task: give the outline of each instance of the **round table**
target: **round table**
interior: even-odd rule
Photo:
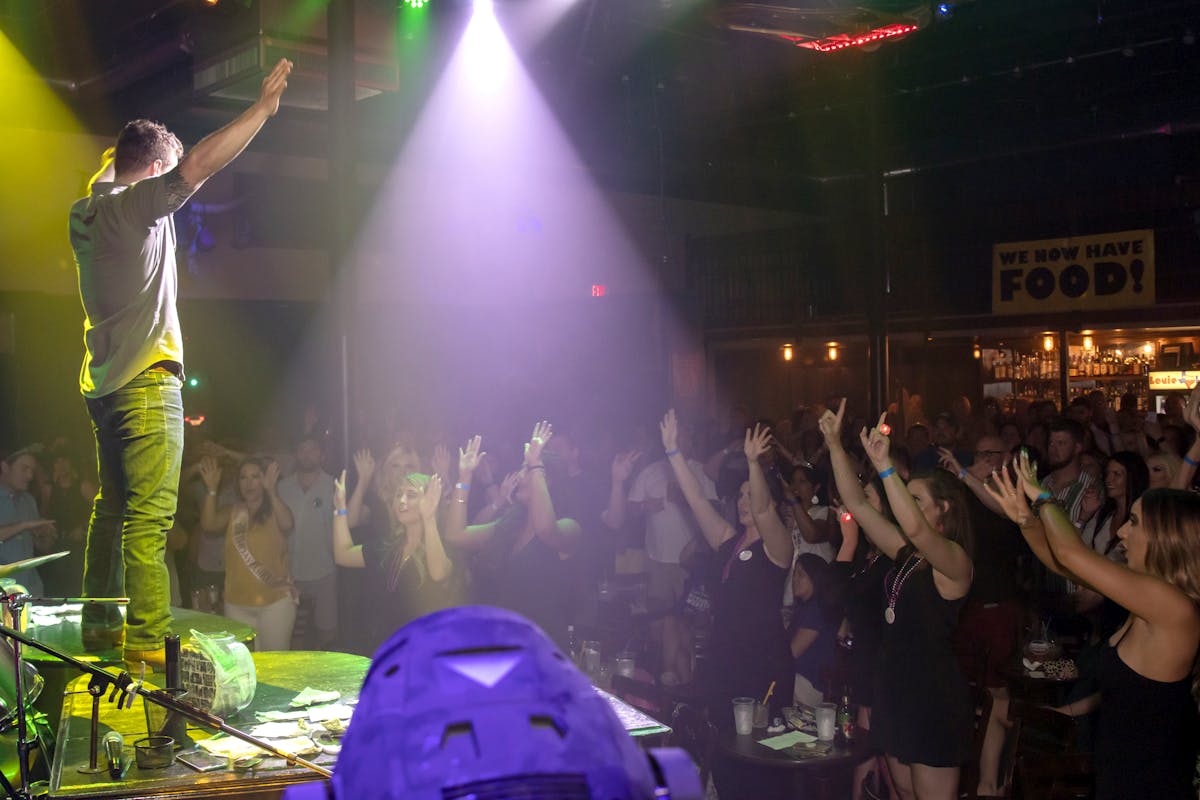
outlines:
[[[775,750],[759,743],[760,740],[774,735],[758,729],[749,735],[737,735],[731,728],[720,732],[717,739],[717,749],[721,755],[736,762],[765,769],[787,771],[797,792],[796,796],[814,797],[826,800],[848,796],[854,768],[872,755],[868,731],[859,731],[851,744],[836,743],[826,755],[798,759],[786,750]]]

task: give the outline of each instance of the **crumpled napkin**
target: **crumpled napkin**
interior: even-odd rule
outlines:
[[[326,705],[310,708],[308,712],[308,719],[310,722],[317,723],[335,719],[344,720],[349,720],[355,711],[350,705],[334,704]]]
[[[308,706],[327,703],[331,703],[338,700],[341,696],[339,691],[326,691],[314,689],[310,687],[307,687],[290,701],[289,705],[294,708],[298,708]]]

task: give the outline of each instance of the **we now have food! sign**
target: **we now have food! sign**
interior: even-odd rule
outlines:
[[[1135,230],[1080,237],[996,244],[993,248],[993,278],[992,309],[994,314],[1032,313],[1075,310],[1093,310],[1149,306],[1155,303],[1154,274],[1154,230]]]

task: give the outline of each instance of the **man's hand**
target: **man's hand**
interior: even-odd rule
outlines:
[[[263,81],[259,98],[257,102],[266,112],[268,116],[273,116],[277,113],[282,92],[287,88],[287,81],[294,64],[286,58],[281,58]]]
[[[612,463],[612,481],[618,484],[622,484],[631,477],[636,461],[641,457],[641,452],[635,449],[624,453],[620,453],[615,456]]]
[[[671,408],[666,414],[660,424],[660,432],[663,445],[666,452],[670,453],[678,450],[678,425],[675,410]]]

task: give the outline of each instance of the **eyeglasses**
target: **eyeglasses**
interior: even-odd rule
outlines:
[[[1008,451],[1002,450],[978,450],[974,452],[977,457],[986,458],[1006,455]]]

